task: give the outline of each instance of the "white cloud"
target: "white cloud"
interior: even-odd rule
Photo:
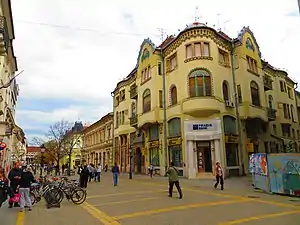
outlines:
[[[188,1],[155,0],[147,2],[132,0],[125,1],[119,0],[102,1],[96,0],[89,0],[87,4],[80,0],[51,1],[31,0],[13,0],[13,10],[16,36],[15,45],[15,52],[18,58],[19,68],[26,71],[19,79],[22,98],[61,98],[94,102],[95,107],[75,106],[45,112],[41,109],[36,111],[21,110],[18,115],[28,117],[28,122],[35,120],[41,123],[50,123],[64,117],[69,120],[99,118],[111,109],[111,102],[105,102],[105,105],[100,107],[100,99],[110,98],[110,93],[120,79],[128,75],[135,65],[138,52],[143,39],[149,36],[156,44],[160,43],[158,28],[165,28],[168,34],[178,33],[178,29],[183,29],[185,25],[193,22],[195,7],[199,5],[199,15],[204,23],[208,21],[208,25],[218,24],[231,36],[235,38],[242,27],[249,25],[257,40],[264,58],[276,67],[287,68],[292,78],[300,81],[300,70],[298,66],[298,54],[300,50],[300,17],[285,15],[294,15],[298,10],[297,0],[256,0],[243,4],[235,0],[216,0],[206,1],[192,0]],[[83,29],[71,29],[33,24],[26,21],[81,28]],[[131,33],[131,35],[121,35],[121,33]]]

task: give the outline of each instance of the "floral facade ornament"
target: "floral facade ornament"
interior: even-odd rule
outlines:
[[[246,43],[246,48],[252,50],[254,52],[255,51],[254,46],[250,38],[247,38]]]
[[[147,48],[145,48],[141,57],[141,59],[142,63],[145,59],[149,58],[150,54],[150,53]]]

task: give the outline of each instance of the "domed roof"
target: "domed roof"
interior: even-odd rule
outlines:
[[[207,27],[207,25],[206,24],[195,21],[196,22],[191,23],[193,24],[187,25],[187,28],[186,26],[185,30],[188,29],[198,27]]]

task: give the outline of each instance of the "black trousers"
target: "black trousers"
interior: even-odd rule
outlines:
[[[169,182],[169,196],[172,197],[173,189],[174,185],[176,186],[179,196],[180,197],[184,196],[183,195],[180,185],[179,181],[175,181],[173,182]]]
[[[216,175],[216,182],[214,186],[216,189],[219,183],[220,183],[222,191],[224,188],[224,180],[223,176]]]

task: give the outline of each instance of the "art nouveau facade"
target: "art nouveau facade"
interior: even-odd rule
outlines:
[[[113,113],[109,113],[101,118],[101,119],[84,129],[83,134],[84,141],[83,144],[83,161],[86,163],[92,163],[97,166],[100,162],[103,168],[106,164],[111,166],[113,162],[112,152],[113,140]]]
[[[179,169],[181,175],[191,178],[195,178],[204,174],[213,174],[215,161],[220,161],[228,174],[234,175],[248,170],[248,157],[251,152],[282,152],[292,142],[295,146],[294,150],[298,149],[295,133],[299,133],[299,126],[294,93],[295,83],[290,79],[285,71],[276,69],[266,62],[262,60],[260,50],[256,40],[249,28],[244,27],[237,38],[231,39],[225,34],[200,23],[194,23],[175,36],[168,37],[160,46],[156,46],[147,38],[141,45],[136,67],[124,80],[118,83],[114,91],[114,106],[115,140],[114,144],[115,158],[124,170],[128,169],[131,154],[133,154],[133,167],[136,172],[145,173],[150,163],[156,168],[156,172],[164,175],[164,166],[172,160]],[[163,112],[164,100],[166,104],[167,136],[163,136]],[[236,106],[240,117],[240,130],[237,129],[236,115]],[[241,137],[241,151],[238,146],[238,133]],[[164,138],[167,138],[167,149],[163,148]],[[165,99],[163,93],[164,87],[167,93]],[[165,78],[165,88],[163,85],[163,74]],[[237,97],[237,106],[235,103],[235,93]],[[235,74],[235,83],[233,73]]]
[[[2,141],[7,145],[6,149],[2,151],[2,158],[1,164],[4,164],[4,167],[9,167],[13,160],[19,160],[20,152],[24,151],[24,143],[25,145],[24,133],[21,128],[16,125],[15,118],[15,112],[17,100],[19,93],[19,88],[15,80],[14,80],[8,88],[0,89],[0,137]],[[1,84],[7,83],[15,74],[18,69],[17,64],[16,58],[14,54],[13,44],[13,40],[15,39],[11,7],[10,0],[2,0],[0,6],[0,70]]]

